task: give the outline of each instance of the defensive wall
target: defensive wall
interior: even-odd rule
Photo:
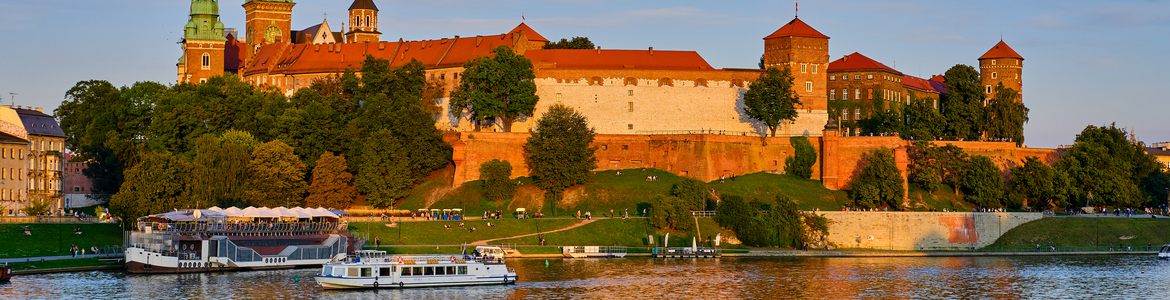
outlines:
[[[1004,212],[1000,213],[985,212],[844,212],[822,211],[815,213],[826,217],[829,221],[827,241],[839,248],[856,248],[902,250],[912,250],[936,247],[982,247],[992,244],[1007,231],[1020,225],[1044,217],[1041,213]]]
[[[682,176],[711,181],[724,176],[763,172],[783,172],[785,159],[795,154],[788,137],[770,137],[718,134],[628,135],[599,134],[595,136],[597,171],[643,168],[653,168],[663,170]],[[898,137],[839,137],[829,134],[822,137],[807,137],[820,156],[813,168],[813,178],[822,180],[828,189],[849,189],[849,183],[864,169],[866,158],[879,148],[893,149],[896,163],[906,179],[911,162],[906,150],[913,144]],[[529,171],[524,161],[523,148],[530,133],[481,132],[450,133],[445,139],[454,147],[453,159],[456,168],[453,182],[458,184],[479,179],[479,165],[493,159],[508,160],[513,168],[513,177],[527,176]],[[999,166],[1006,178],[1009,168],[1020,165],[1026,157],[1035,156],[1050,164],[1060,157],[1056,149],[1020,148],[1009,142],[940,142],[939,145],[952,144],[964,149],[968,154],[989,156]]]

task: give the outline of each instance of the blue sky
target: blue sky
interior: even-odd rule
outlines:
[[[1031,120],[1024,128],[1029,147],[1051,147],[1071,143],[1084,126],[1110,124],[1135,129],[1139,138],[1147,142],[1170,141],[1170,126],[1166,126],[1170,100],[1162,89],[1170,79],[1167,53],[1170,48],[1170,1],[913,1],[807,0],[800,3],[801,19],[830,37],[830,53],[833,59],[858,51],[908,74],[923,77],[941,73],[955,64],[977,65],[977,59],[1001,38],[1025,57],[1023,99],[1031,111]],[[447,0],[374,0],[380,9],[380,28],[384,40],[415,40],[505,33],[520,22],[522,13],[531,27],[549,39],[584,35],[605,49],[696,50],[715,68],[754,68],[763,49],[763,38],[793,18],[793,1],[689,1]],[[49,112],[63,100],[64,93],[78,81],[101,78],[121,87],[139,81],[175,82],[180,48],[177,44],[189,12],[189,0],[44,0],[34,1],[0,0],[0,96],[5,104],[11,103],[9,93],[17,93],[16,105],[45,107]],[[299,0],[294,10],[293,29],[301,29],[320,23],[326,14],[334,28],[345,21],[350,0]],[[227,27],[244,27],[243,0],[221,0],[221,18]]]

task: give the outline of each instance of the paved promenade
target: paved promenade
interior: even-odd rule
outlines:
[[[33,257],[11,258],[0,258],[0,263],[24,262],[28,261],[55,260],[68,259],[87,258],[91,258],[95,257],[100,258],[120,258],[125,255],[122,253],[114,253],[110,254],[91,254],[72,256],[73,255],[50,256]]]

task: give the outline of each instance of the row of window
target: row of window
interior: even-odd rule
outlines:
[[[323,269],[323,274],[331,274],[332,276],[367,277],[374,277],[374,273],[379,276],[388,277],[393,273],[400,273],[401,276],[427,276],[450,275],[466,275],[468,272],[467,266],[436,266],[414,267],[405,267],[392,266],[388,268],[368,267],[352,267],[348,268],[340,267],[327,267]]]
[[[376,21],[377,22],[376,18],[372,19],[368,14],[364,18],[364,23],[362,22],[364,17],[360,16],[352,16],[351,21],[352,27],[377,27]]]
[[[810,69],[812,74],[817,74],[818,72],[818,64],[812,64],[802,63],[800,67],[801,74],[802,73],[809,73]]]
[[[13,168],[0,168],[0,179],[8,179],[23,180],[23,169]]]
[[[841,100],[849,100],[849,89],[841,89]],[[861,90],[859,89],[855,89],[854,91],[855,95],[853,99],[858,100],[862,99],[861,94]],[[836,100],[836,94],[837,96],[836,90],[830,90],[830,100]]]
[[[0,189],[0,200],[22,200],[24,199],[23,195],[24,191],[13,189]]]
[[[849,109],[846,108],[841,110],[842,114],[843,115],[841,117],[843,121],[849,121],[850,119],[850,113]],[[861,120],[861,112],[860,108],[855,108],[853,111],[854,116],[855,116],[853,120]]]
[[[901,82],[901,78],[895,76],[883,75],[883,79],[888,81],[895,82]],[[841,75],[839,80],[850,80],[848,75]],[[866,74],[866,79],[869,80],[875,79],[873,74]],[[861,80],[861,76],[862,75],[858,74],[853,76],[853,80]],[[830,81],[835,81],[838,77],[835,75],[830,75],[829,78]]]

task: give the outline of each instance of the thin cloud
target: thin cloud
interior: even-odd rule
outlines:
[[[1052,14],[1043,14],[1035,18],[1027,19],[1022,22],[1022,25],[1039,29],[1052,30],[1069,30],[1073,29],[1071,25],[1067,24],[1064,20]]]
[[[902,36],[902,40],[927,43],[967,44],[972,44],[975,42],[970,37],[961,35],[956,33],[940,33],[932,28],[924,28],[913,31],[909,31]]]

